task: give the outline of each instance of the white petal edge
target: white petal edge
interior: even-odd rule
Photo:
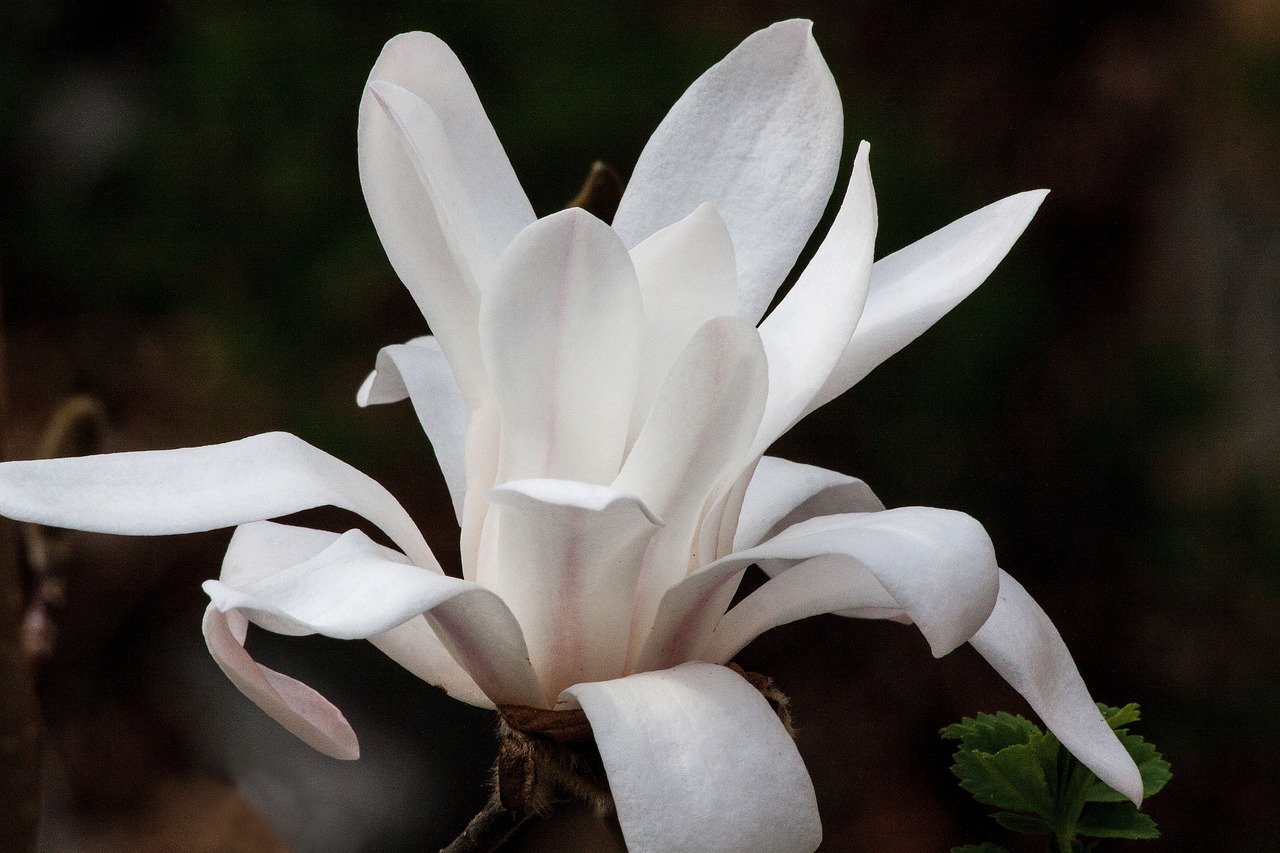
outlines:
[[[799,421],[832,373],[849,343],[864,307],[870,282],[877,225],[876,201],[869,168],[869,145],[864,140],[858,148],[848,186],[838,214],[818,250],[788,293],[760,325],[760,332],[768,358],[769,372],[769,399],[752,452],[760,455],[778,438]]]
[[[1104,782],[1140,806],[1143,795],[1143,785],[1138,769],[1097,708],[1064,642],[1050,619],[1019,582],[1001,569],[999,594],[995,608],[987,621],[970,641],[971,645],[1021,694],[1072,755],[1082,762]]]
[[[326,504],[355,512],[377,525],[421,567],[443,573],[412,519],[386,489],[363,473],[290,434],[276,432],[205,447],[119,453],[59,459],[0,463],[0,515],[17,520],[65,528],[125,535],[163,535],[206,531],[290,514]]]
[[[868,295],[858,326],[822,390],[806,408],[805,415],[838,396],[933,325],[973,291],[989,276],[1019,238],[1047,194],[1047,190],[1036,190],[1013,195],[974,212],[874,263]]]
[[[667,670],[648,672],[613,681],[580,684],[566,690],[562,698],[576,700],[588,717],[602,757],[628,850],[635,853],[803,853],[816,850],[821,841],[821,828],[813,786],[795,745],[766,699],[732,670],[704,663],[690,663]]]
[[[794,20],[777,23],[750,36],[690,86],[655,131],[639,158],[612,224],[629,248],[683,218],[704,202],[713,204],[723,217],[733,238],[739,277],[737,313],[754,325],[759,321],[821,217],[834,185],[843,141],[843,116],[837,87],[812,35],[810,21]]]
[[[229,679],[242,693],[287,730],[320,752],[338,759],[353,760],[359,757],[358,740],[350,725],[340,711],[317,692],[298,681],[255,663],[243,647],[247,626],[245,617],[235,612],[223,613],[210,603],[203,618],[203,632],[212,657]]]
[[[752,547],[795,524],[818,516],[857,512],[876,512],[886,508],[863,481],[834,471],[765,455],[758,463],[745,495],[733,544],[734,551]]]

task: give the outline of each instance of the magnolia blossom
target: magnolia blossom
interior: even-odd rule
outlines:
[[[631,850],[813,851],[822,838],[814,792],[796,747],[764,696],[726,665],[751,639],[780,624],[826,612],[915,624],[938,657],[968,641],[1019,691],[1065,745],[1103,780],[1138,802],[1139,772],[1097,711],[1056,629],[1023,588],[1000,569],[983,526],[962,513],[925,507],[886,508],[859,479],[763,455],[775,440],[808,413],[840,394],[937,320],[981,283],[1021,234],[1046,193],[1006,197],[873,264],[876,209],[864,142],[831,229],[785,298],[760,321],[822,214],[835,183],[844,125],[836,86],[805,21],[786,21],[755,34],[693,84],[657,129],[641,156],[611,226],[578,209],[536,218],[462,65],[437,37],[414,32],[391,39],[373,69],[359,109],[360,176],[371,215],[388,256],[435,334],[383,349],[358,396],[361,405],[410,399],[440,461],[461,529],[461,578],[445,573],[405,509],[375,481],[294,436],[277,432],[210,447],[0,465],[0,513],[30,522],[123,534],[168,534],[236,526],[218,580],[208,581],[204,631],[212,656],[241,691],[288,730],[327,755],[357,758],[357,737],[340,712],[310,687],[255,663],[243,648],[248,623],[283,634],[367,639],[415,675],[474,705],[583,709],[594,734]],[[350,509],[383,531],[395,549],[354,530],[340,534],[266,521],[321,504]],[[742,572],[755,563],[772,578],[730,609]]]

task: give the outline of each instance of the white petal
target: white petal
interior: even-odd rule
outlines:
[[[797,463],[775,457],[765,456],[759,462],[746,493],[733,546],[734,550],[750,548],[792,525],[819,516],[844,513],[881,511],[885,507],[864,482],[855,478],[819,467]]]
[[[1046,614],[1018,582],[1002,570],[997,604],[990,617],[970,642],[988,661],[1026,700],[1067,749],[1107,784],[1139,805],[1144,793],[1139,771],[1096,707],[1062,638]]]
[[[613,681],[576,685],[564,693],[579,703],[589,719],[605,768],[629,852],[641,853],[808,853],[821,843],[821,828],[813,787],[797,749],[768,702],[742,678],[726,668],[692,662],[666,671],[648,672]]]
[[[294,679],[256,664],[244,649],[243,644],[247,624],[244,617],[237,613],[223,613],[211,604],[204,613],[203,630],[209,650],[220,668],[242,693],[290,732],[320,752],[335,758],[351,760],[360,757],[356,735],[340,711],[315,691]]]
[[[701,203],[712,203],[722,215],[733,238],[739,276],[738,314],[754,324],[759,321],[819,220],[834,185],[842,144],[843,120],[838,91],[805,20],[784,21],[756,33],[699,78],[677,102],[650,139],[636,165],[612,224],[629,247],[690,214]]]
[[[341,639],[371,638],[424,614],[448,649],[495,703],[540,704],[542,694],[530,664],[518,624],[497,595],[476,585],[419,568],[383,548],[358,531],[350,531],[309,560],[234,587],[223,581],[206,581],[203,588],[220,611],[238,610],[255,623],[282,619],[313,632]]]
[[[481,539],[489,510],[488,491],[497,481],[500,448],[501,416],[496,402],[489,398],[483,404],[471,410],[467,424],[464,456],[465,480],[469,487],[465,495],[461,520],[460,553],[464,578],[474,581],[478,578]]]
[[[423,429],[431,443],[450,493],[457,517],[461,520],[466,487],[465,476],[465,443],[468,408],[440,345],[431,336],[408,344],[384,347],[379,353],[373,381],[362,387],[361,405],[410,398]]]
[[[370,80],[385,80],[407,89],[427,103],[438,117],[446,136],[462,182],[492,256],[497,258],[518,232],[534,220],[532,208],[464,68],[447,45],[434,35],[420,32],[411,32],[394,37],[385,45],[370,76]]]
[[[711,318],[735,313],[737,278],[732,239],[718,212],[710,204],[703,204],[682,220],[655,233],[630,250],[643,297],[644,323],[640,362],[641,368],[635,406],[632,414],[630,434],[633,440],[640,430],[671,366],[700,325]]]
[[[814,256],[789,292],[759,327],[769,364],[769,401],[753,451],[762,453],[802,417],[829,377],[849,343],[866,300],[870,280],[877,223],[876,203],[868,165],[869,145],[864,141],[859,147],[845,197],[833,225]]]
[[[500,260],[492,290],[486,294],[481,316],[481,343],[501,412],[501,453],[498,481],[546,477],[600,484],[611,482],[622,465],[638,372],[638,340],[643,311],[638,282],[628,254],[610,227],[583,210],[571,208],[538,221],[520,233]]]
[[[862,315],[848,346],[822,390],[807,407],[806,414],[843,393],[881,363],[924,332],[972,292],[988,277],[1029,223],[1048,191],[1038,190],[1014,195],[981,209],[878,261],[873,267],[869,292]]]
[[[707,321],[696,332],[671,369],[641,433],[613,487],[639,496],[667,525],[651,540],[640,575],[632,624],[633,652],[639,652],[663,593],[691,570],[701,514],[714,487],[740,469],[755,434],[767,397],[767,365],[757,330],[732,314]]]
[[[660,524],[639,499],[607,487],[566,481],[534,480],[503,484],[489,494],[498,518],[493,569],[484,571],[483,582],[506,601],[524,629],[530,657],[551,703],[564,687],[581,681],[613,678],[623,674],[636,579],[647,544]]]
[[[164,535],[211,530],[279,516],[325,505],[351,510],[377,525],[419,565],[440,573],[441,569],[411,518],[383,487],[359,471],[288,433],[268,433],[218,445],[172,450],[120,453],[60,459],[12,462],[0,464],[0,516],[52,526],[124,535]]]
[[[700,658],[715,663],[726,663],[757,636],[772,628],[811,616],[832,612],[871,618],[891,618],[902,613],[896,601],[866,568],[841,555],[824,555],[810,559],[779,574],[733,607],[720,621]]]
[[[340,538],[337,533],[290,526],[263,521],[242,525],[237,528],[228,547],[219,580],[230,587],[244,586],[317,557]],[[472,679],[454,659],[422,616],[416,616],[408,622],[368,638],[371,642],[398,663],[420,678],[443,689],[454,698],[484,707],[493,707]],[[310,627],[259,611],[254,613],[255,623],[273,632],[293,635],[313,633]],[[371,551],[393,562],[405,562],[406,558],[391,549],[374,546]]]
[[[757,547],[728,556],[695,573],[665,595],[650,639],[640,660],[640,668],[654,668],[698,656],[720,616],[723,589],[735,585],[745,567],[759,560],[804,560],[824,554],[840,555],[868,571],[889,593],[925,636],[935,656],[942,656],[970,638],[983,625],[994,606],[998,585],[998,574],[991,542],[982,526],[964,513],[924,507],[907,507],[880,512],[821,517],[796,525]]]

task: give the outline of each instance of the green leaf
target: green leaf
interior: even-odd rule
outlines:
[[[1086,809],[1076,827],[1078,834],[1095,837],[1133,839],[1152,839],[1160,837],[1155,822],[1147,815],[1140,812],[1130,802],[1116,803],[1108,803],[1094,804]]]
[[[1138,705],[1132,703],[1118,709],[1099,704],[1099,708],[1115,730],[1118,738],[1135,762],[1142,777],[1144,797],[1150,797],[1162,789],[1172,776],[1169,763],[1165,761],[1154,745],[1138,735],[1129,734],[1121,725],[1131,723],[1139,718]],[[1091,802],[1123,802],[1126,798],[1099,780],[1089,790],[1085,798]]]
[[[994,754],[1011,745],[1028,743],[1033,734],[1041,734],[1039,728],[1025,718],[1005,712],[994,714],[981,713],[972,718],[965,717],[961,723],[951,725],[941,730],[941,735],[945,738],[961,741],[962,747],[977,750],[989,754]]]
[[[999,845],[990,842],[979,845],[970,844],[952,848],[950,853],[1008,853],[1007,849]]]
[[[1138,721],[1140,717],[1139,705],[1135,703],[1130,703],[1120,708],[1111,707],[1101,703],[1097,703],[1099,709],[1112,729],[1119,729]]]
[[[1052,809],[1053,800],[1041,755],[1044,738],[1038,731],[1033,732],[1031,742],[1004,747],[994,754],[962,747],[956,754],[952,772],[959,778],[961,786],[982,803],[1013,811],[1049,814]]]
[[[1054,832],[1046,821],[1039,817],[1003,811],[992,815],[993,819],[1002,826],[1013,831],[1029,834],[1048,835]]]

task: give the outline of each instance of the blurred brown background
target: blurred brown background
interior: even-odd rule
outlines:
[[[863,477],[892,505],[927,504],[966,510],[986,523],[1002,560],[1054,616],[1098,700],[1143,705],[1140,728],[1174,764],[1175,780],[1148,806],[1165,838],[1102,849],[1278,851],[1273,818],[1280,750],[1280,416],[1280,6],[1267,0],[1198,2],[876,2],[598,3],[397,2],[368,7],[318,0],[265,4],[211,0],[129,3],[10,0],[0,8],[0,265],[8,334],[12,456],[28,456],[60,399],[87,391],[106,405],[108,450],[169,447],[225,440],[268,429],[288,429],[378,477],[419,517],[442,562],[457,557],[450,505],[409,406],[358,411],[353,394],[378,348],[425,331],[382,253],[361,201],[355,164],[355,115],[362,84],[383,40],[408,28],[436,31],[462,56],[539,214],[562,207],[597,157],[627,173],[651,130],[690,81],[752,31],[782,17],[808,16],[844,95],[849,156],[859,138],[871,140],[884,254],[983,204],[1025,188],[1054,190],[1030,230],[989,282],[934,330],[794,431],[775,452]],[[409,851],[446,843],[479,804],[494,748],[489,715],[446,699],[360,644],[254,636],[258,657],[320,689],[345,711],[363,740],[364,759],[348,765],[311,753],[242,699],[208,659],[199,636],[200,580],[215,575],[227,532],[175,539],[62,538],[65,602],[49,604],[58,633],[37,680],[44,735],[42,850]],[[916,631],[825,617],[778,629],[741,655],[743,665],[772,674],[793,700],[831,851],[933,851],[987,839],[1018,847],[955,787],[938,728],[976,710],[1024,710],[1020,700],[967,649],[933,662]],[[19,683],[7,682],[5,708],[20,716]],[[310,520],[339,526],[350,519],[317,513]]]

